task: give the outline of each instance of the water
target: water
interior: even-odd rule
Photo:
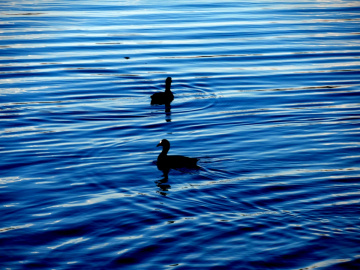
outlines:
[[[360,45],[359,41],[360,5],[359,1],[214,1],[208,0],[182,1],[44,1],[16,0],[1,2],[0,87],[0,221],[1,269],[338,269],[357,269],[360,263],[360,188],[360,135]],[[172,143],[170,153],[200,158],[200,169],[170,170],[168,181],[161,181],[163,173],[156,168],[156,159],[161,150],[155,146],[165,137]],[[172,76],[175,99],[168,113],[163,106],[150,106],[150,94],[162,90],[167,76]]]

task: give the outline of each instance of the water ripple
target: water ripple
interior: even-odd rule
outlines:
[[[101,2],[35,1],[14,1],[1,4],[0,75],[0,209],[3,223],[0,229],[3,252],[0,264],[6,268],[112,269],[196,269],[355,269],[359,264],[360,249],[357,241],[360,225],[358,217],[359,193],[359,84],[359,1],[260,1],[250,2],[199,0],[155,3],[144,0],[131,2],[106,0]],[[198,170],[171,170],[167,183],[155,165],[160,149],[155,146],[164,137],[171,141],[170,153],[200,158]],[[150,94],[164,89],[164,79],[172,76],[175,99],[169,108],[150,105]],[[68,254],[76,254],[76,258],[69,258]]]

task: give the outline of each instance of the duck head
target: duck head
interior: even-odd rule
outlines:
[[[170,144],[168,140],[166,139],[162,139],[157,146],[157,147],[162,146],[164,148],[170,148]]]

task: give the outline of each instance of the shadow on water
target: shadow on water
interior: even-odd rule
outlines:
[[[171,189],[171,185],[169,183],[168,185],[168,180],[167,178],[163,178],[163,179],[155,181],[157,187],[159,187],[158,193],[164,196],[167,196],[168,194],[169,189]]]
[[[167,122],[171,122],[172,120],[171,113],[172,115],[171,110],[171,105],[166,105],[164,110],[165,114],[165,121]],[[159,112],[160,114],[160,110],[157,110],[156,113],[157,113]],[[151,105],[154,106],[160,106],[158,105]]]
[[[163,172],[162,179],[158,180],[155,181],[156,186],[159,187],[158,193],[164,196],[167,196],[168,194],[169,189],[171,189],[171,185],[169,184],[168,183],[168,175],[171,168],[169,167],[165,167],[165,168],[159,165],[158,161],[156,164],[158,169],[159,170]]]
[[[171,185],[169,183],[169,173],[171,169],[173,169],[181,172],[186,174],[187,173],[193,173],[194,171],[198,171],[203,169],[199,166],[194,167],[190,168],[183,167],[181,168],[174,168],[162,165],[157,162],[156,164],[159,171],[160,171],[164,174],[162,176],[163,178],[159,180],[154,181],[156,185],[159,189],[157,192],[162,195],[166,196],[168,195],[168,191],[171,189]]]
[[[167,122],[171,122],[171,105],[166,105],[165,108],[165,121]]]

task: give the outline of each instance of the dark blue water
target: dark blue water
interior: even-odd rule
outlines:
[[[360,22],[360,2],[356,1],[193,1],[46,1],[17,0],[0,2],[0,269],[325,269],[356,269],[360,268]],[[155,147],[163,137],[171,142],[170,153],[199,158],[200,169],[172,169],[166,182],[155,164],[161,149]],[[162,105],[150,106],[150,95],[163,89],[167,76],[173,77],[172,89],[175,97],[168,112]]]

